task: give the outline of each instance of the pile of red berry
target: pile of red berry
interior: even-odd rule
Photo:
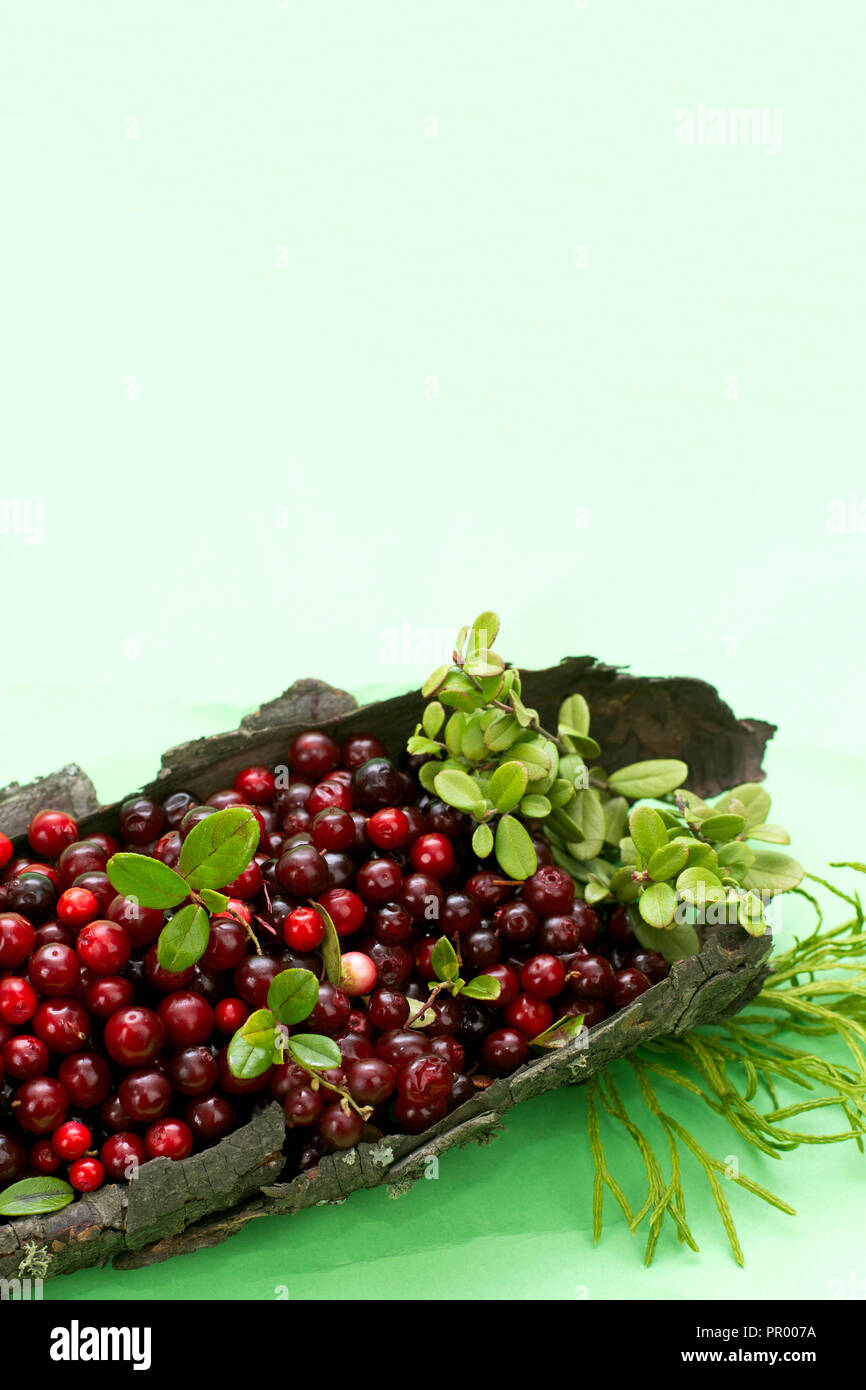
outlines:
[[[470,819],[419,788],[416,758],[397,768],[374,736],[356,735],[341,743],[313,730],[292,740],[286,778],[263,766],[249,767],[202,803],[191,793],[176,790],[161,803],[141,794],[122,803],[116,837],[99,832],[82,839],[72,817],[50,809],[35,815],[28,832],[32,855],[14,858],[11,842],[0,833],[0,1188],[31,1174],[58,1174],[83,1193],[134,1175],[137,1165],[157,1156],[179,1159],[218,1140],[276,1098],[285,1108],[289,1172],[313,1167],[326,1152],[397,1130],[420,1133],[499,1076],[508,1075],[530,1058],[530,1042],[560,1018],[581,1014],[591,1028],[668,973],[664,959],[639,947],[624,910],[593,909],[576,898],[571,876],[554,866],[541,833],[534,837],[539,870],[522,885],[506,881],[472,855]],[[105,871],[108,859],[121,848],[177,866],[183,840],[203,818],[235,804],[252,807],[260,829],[258,853],[226,891],[232,912],[212,918],[210,944],[196,966],[172,975],[157,962],[156,943],[167,916],[116,894]],[[226,1060],[228,1040],[254,1009],[264,1008],[272,979],[289,967],[312,970],[323,983],[303,1031],[330,1036],[340,1048],[342,1064],[317,1080],[291,1061],[247,1081],[233,1075]],[[452,939],[465,977],[490,974],[501,988],[494,1005],[438,989],[431,952],[442,934]],[[309,901],[325,906],[344,947],[340,988],[323,980],[323,921]],[[368,1117],[345,1103],[346,1092]]]

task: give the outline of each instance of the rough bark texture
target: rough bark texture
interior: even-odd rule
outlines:
[[[0,1226],[0,1277],[14,1277],[30,1248],[50,1254],[49,1276],[112,1260],[118,1268],[134,1267],[223,1241],[253,1219],[344,1199],[355,1189],[385,1183],[396,1196],[423,1175],[429,1162],[453,1146],[492,1138],[511,1105],[557,1087],[586,1080],[592,1073],[651,1038],[681,1034],[737,1011],[760,989],[771,938],[751,939],[736,928],[712,929],[698,955],[677,963],[669,976],[621,1012],[558,1052],[543,1055],[506,1079],[496,1081],[422,1136],[394,1135],[324,1159],[316,1169],[281,1184],[282,1109],[276,1104],[210,1149],[179,1164],[157,1159],[142,1166],[136,1182],[109,1186],[49,1216],[15,1220]],[[710,685],[697,680],[638,678],[585,657],[571,658],[545,671],[523,673],[525,698],[540,711],[542,724],[553,725],[560,700],[579,689],[592,707],[592,729],[609,770],[646,757],[681,757],[690,767],[689,787],[705,797],[738,783],[762,778],[761,757],[774,726],[758,720],[737,720]],[[359,709],[351,696],[314,680],[303,680],[241,722],[240,729],[185,744],[166,753],[158,776],[146,789],[161,797],[182,786],[206,797],[251,762],[283,763],[290,737],[310,725],[330,728],[339,739],[362,729],[374,731],[396,755],[423,708],[419,691]],[[75,766],[26,786],[0,791],[0,828],[20,837],[35,809],[50,804],[75,812],[82,834],[111,825],[116,807],[98,809],[90,780]]]

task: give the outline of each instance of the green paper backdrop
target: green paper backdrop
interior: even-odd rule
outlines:
[[[297,5],[288,0],[156,0],[147,6],[46,2],[7,15],[0,131],[7,210],[0,228],[5,273],[0,584],[5,606],[0,783],[81,761],[107,800],[150,777],[168,744],[223,728],[301,675],[314,674],[366,695],[418,683],[459,624],[491,604],[504,614],[503,651],[526,667],[585,651],[649,674],[695,674],[713,681],[740,714],[770,717],[781,726],[768,759],[775,809],[810,868],[863,853],[860,627],[864,580],[862,179],[860,6],[850,0],[808,6],[785,0],[578,0]],[[138,1273],[87,1272],[48,1286],[48,1298],[545,1297],[828,1297],[865,1287],[863,1160],[855,1150],[814,1147],[777,1163],[740,1153],[730,1129],[684,1107],[705,1143],[781,1193],[803,1214],[787,1219],[738,1191],[732,1197],[749,1265],[738,1272],[695,1173],[691,1213],[702,1253],[683,1253],[668,1234],[649,1273],[618,1212],[593,1251],[582,1095],[570,1091],[521,1106],[493,1147],[454,1154],[398,1203],[378,1191],[288,1220],[257,1223],[226,1246]]]

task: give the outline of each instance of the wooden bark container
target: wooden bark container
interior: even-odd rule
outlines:
[[[324,1158],[316,1169],[281,1183],[284,1124],[278,1103],[209,1149],[178,1163],[159,1158],[143,1165],[135,1182],[111,1185],[81,1198],[57,1213],[0,1223],[0,1277],[14,1277],[32,1247],[50,1256],[47,1277],[110,1261],[118,1268],[132,1268],[220,1242],[256,1218],[343,1199],[356,1189],[384,1183],[399,1192],[423,1175],[428,1161],[455,1145],[491,1139],[511,1105],[561,1086],[586,1080],[594,1072],[653,1037],[677,1035],[740,1010],[760,989],[771,944],[769,937],[751,938],[737,928],[710,929],[699,954],[675,964],[669,976],[627,1007],[561,1051],[544,1055],[494,1083],[421,1136],[396,1135]],[[704,797],[763,775],[760,759],[775,727],[760,720],[738,720],[709,684],[688,678],[640,678],[581,656],[542,671],[524,673],[524,697],[550,728],[563,697],[579,690],[592,706],[592,727],[608,771],[647,757],[679,757],[690,766],[689,787]],[[249,763],[284,764],[291,736],[310,726],[325,728],[340,739],[360,730],[376,733],[396,757],[424,705],[418,691],[358,708],[351,695],[315,680],[303,680],[241,722],[239,729],[182,745],[165,753],[158,777],[144,789],[159,798],[183,786],[204,797],[227,784]],[[113,828],[117,807],[100,808],[90,779],[74,764],[53,775],[0,792],[0,828],[11,837],[21,836],[35,811],[48,805],[73,812],[83,833]]]

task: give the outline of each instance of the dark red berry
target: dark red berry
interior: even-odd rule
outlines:
[[[111,1074],[108,1064],[99,1053],[81,1051],[64,1057],[58,1069],[58,1078],[68,1094],[70,1103],[76,1108],[89,1109],[101,1105],[111,1091]]]
[[[36,943],[36,934],[33,926],[26,918],[16,912],[0,913],[0,969],[4,970],[13,969],[24,962],[30,955]]]
[[[157,1012],[163,1024],[168,1045],[173,1048],[181,1048],[206,1043],[213,1033],[215,1022],[213,1008],[202,995],[191,991],[179,991],[166,996],[159,1004]]]
[[[33,1018],[32,1032],[43,1041],[51,1053],[65,1055],[79,1050],[90,1034],[91,1026],[90,1016],[82,1003],[75,998],[60,997],[46,1000],[40,1004]]]
[[[397,1087],[399,1095],[409,1103],[422,1106],[432,1105],[444,1100],[450,1090],[454,1074],[448,1062],[431,1052],[431,1055],[415,1058],[399,1070],[397,1076]]]
[[[224,1034],[232,1034],[240,1028],[246,1020],[250,1012],[248,1005],[238,998],[226,998],[218,1002],[214,1008],[214,1016],[217,1029]]]
[[[37,1011],[38,997],[32,985],[24,977],[7,976],[0,980],[0,1020],[9,1025],[18,1026],[29,1021]]]
[[[115,1181],[125,1180],[129,1181],[137,1176],[138,1169],[147,1159],[147,1153],[143,1139],[138,1135],[129,1131],[121,1131],[109,1137],[101,1147],[100,1158],[109,1178]]]
[[[625,1007],[651,987],[650,980],[639,969],[631,968],[626,968],[615,972],[614,986],[610,993],[610,1002],[615,1009],[620,1009]]]
[[[534,956],[524,965],[520,978],[521,988],[527,995],[540,1000],[548,1000],[559,994],[565,986],[566,974],[566,967],[559,958],[551,954],[539,954]]]
[[[493,1030],[486,1036],[482,1045],[482,1056],[490,1071],[499,1076],[509,1075],[527,1060],[529,1053],[529,1043],[524,1033],[513,1028],[508,1027]]]
[[[521,994],[505,1008],[503,1017],[507,1026],[524,1034],[527,1038],[532,1039],[549,1028],[553,1020],[552,1008],[547,1002],[533,998],[526,994]]]
[[[572,908],[575,898],[574,881],[566,871],[553,865],[544,865],[524,883],[523,898],[540,918],[558,914],[567,914]]]
[[[614,985],[614,972],[609,962],[604,957],[597,955],[582,955],[570,962],[568,983],[573,992],[586,998],[605,998],[612,993]]]
[[[359,1105],[376,1105],[388,1099],[394,1089],[397,1073],[394,1066],[376,1056],[352,1062],[347,1066],[347,1082],[352,1097]]]
[[[50,1061],[48,1050],[44,1043],[34,1036],[24,1034],[13,1037],[2,1047],[2,1061],[9,1080],[22,1081],[33,1079],[44,1074],[48,1067]]]
[[[20,1127],[30,1134],[45,1134],[53,1132],[65,1119],[69,1104],[69,1097],[63,1085],[56,1079],[47,1076],[43,1076],[24,1082],[16,1091],[12,1102],[13,1112]]]
[[[255,765],[243,769],[236,776],[233,783],[234,789],[240,793],[248,803],[255,805],[267,805],[272,801],[275,790],[275,775],[271,769],[262,765]]]
[[[98,1019],[105,1020],[119,1009],[131,1005],[134,997],[134,987],[130,980],[117,976],[102,976],[86,986],[84,1001],[91,1014]]]
[[[184,1047],[174,1053],[169,1063],[169,1076],[175,1090],[180,1094],[187,1097],[200,1095],[210,1091],[215,1087],[218,1079],[218,1066],[215,1055],[208,1047],[201,1045]]]
[[[524,945],[532,941],[538,928],[538,916],[527,902],[514,900],[498,908],[494,915],[494,923],[505,939],[513,945]]]
[[[341,1104],[331,1104],[324,1109],[319,1122],[319,1134],[331,1148],[339,1150],[347,1149],[357,1144],[363,1132],[364,1122],[359,1114],[353,1110],[343,1108]]]
[[[97,975],[116,975],[124,968],[131,954],[131,941],[124,927],[107,919],[94,921],[82,929],[77,938],[76,952],[82,964]]]
[[[160,805],[147,796],[140,795],[131,797],[124,801],[120,810],[119,820],[121,832],[125,840],[132,845],[140,846],[149,844],[157,839],[163,832],[165,825],[165,813]]]
[[[233,1129],[236,1123],[236,1110],[226,1096],[215,1093],[188,1102],[184,1111],[185,1120],[197,1140],[207,1143],[215,1141]]]
[[[320,1090],[314,1091],[309,1085],[302,1085],[291,1089],[284,1101],[284,1114],[286,1123],[289,1128],[305,1128],[317,1123],[322,1113],[325,1104]]]
[[[351,1011],[351,1002],[343,990],[327,982],[322,982],[319,987],[318,1002],[304,1024],[305,1030],[331,1036],[343,1030]]]
[[[163,1024],[157,1013],[146,1007],[137,1005],[121,1009],[111,1015],[105,1024],[104,1038],[106,1049],[113,1060],[127,1067],[139,1067],[152,1061],[163,1048],[165,1041],[165,1032]]]
[[[172,1099],[172,1086],[168,1077],[161,1071],[151,1066],[143,1066],[129,1072],[118,1088],[118,1097],[124,1109],[131,1118],[140,1122],[150,1122],[165,1115],[170,1107]]]

